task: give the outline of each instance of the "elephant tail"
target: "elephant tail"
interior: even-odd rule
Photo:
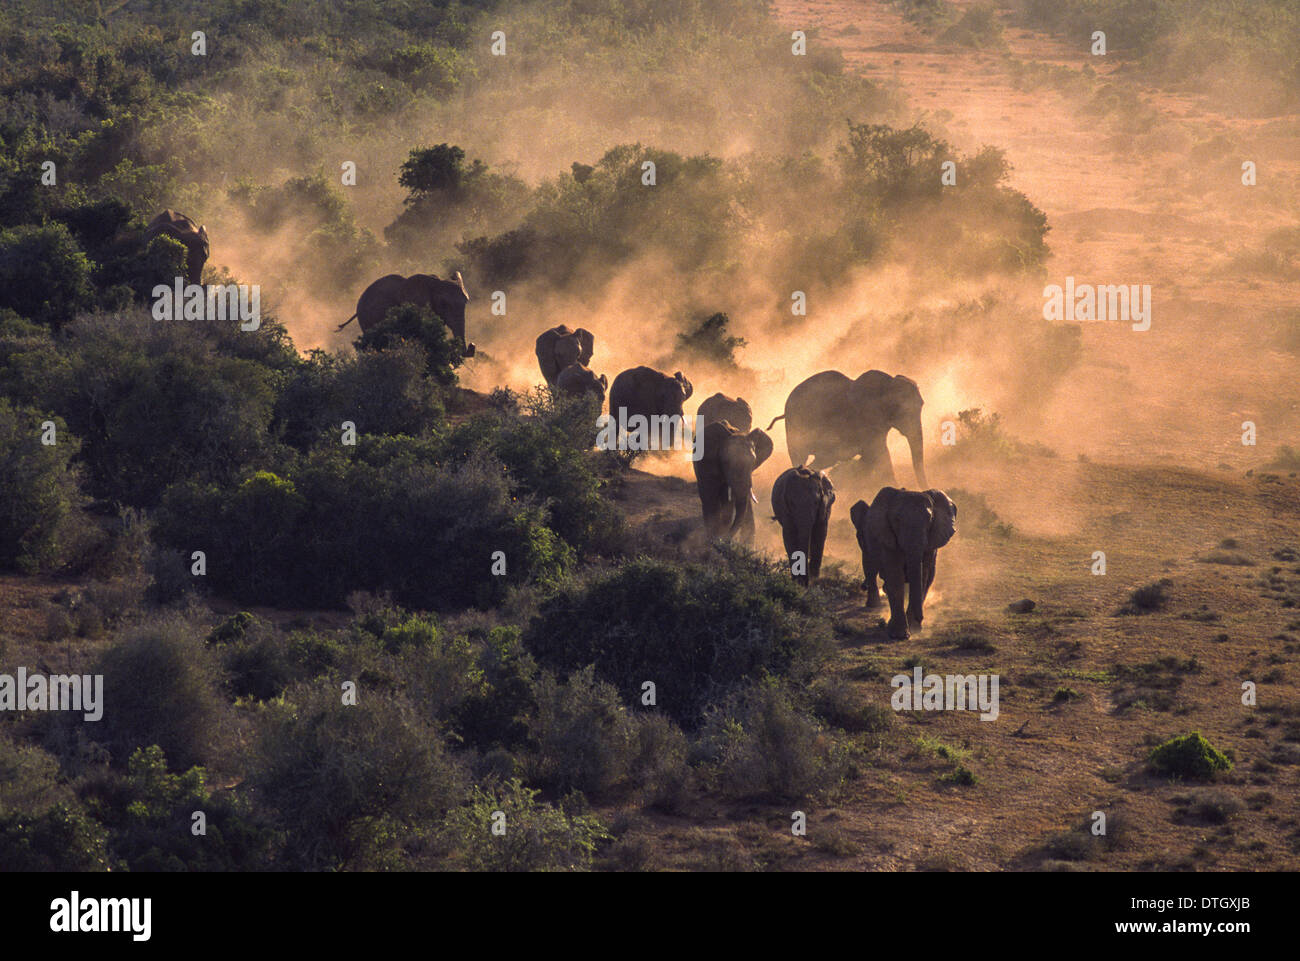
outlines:
[[[346,320],[346,321],[337,328],[338,331],[343,329],[354,320],[357,319],[357,314],[355,313]]]
[[[786,415],[784,414],[775,417],[769,425],[767,430],[771,430],[774,425],[777,421],[785,419]]]

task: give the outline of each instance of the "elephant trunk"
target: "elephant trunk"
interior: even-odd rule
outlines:
[[[908,439],[914,472],[920,489],[925,490],[929,487],[924,468],[923,432],[919,415],[903,434]]]

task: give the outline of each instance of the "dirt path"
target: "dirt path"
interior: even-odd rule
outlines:
[[[1097,284],[1137,283],[1152,285],[1152,330],[1134,333],[1127,324],[1084,323],[1085,360],[1067,387],[1035,414],[1045,441],[1129,461],[1252,467],[1300,435],[1300,408],[1294,395],[1295,359],[1271,346],[1264,330],[1282,311],[1296,308],[1297,276],[1245,270],[1230,259],[1237,251],[1260,250],[1270,230],[1296,226],[1294,195],[1300,180],[1300,117],[1263,119],[1225,115],[1200,99],[1139,85],[1115,58],[1093,57],[1082,39],[1078,44],[1008,25],[1005,51],[984,52],[939,44],[903,20],[896,7],[881,0],[776,0],[777,17],[792,29],[819,30],[817,41],[839,46],[850,68],[872,79],[900,84],[916,116],[967,152],[986,144],[1002,147],[1014,168],[1010,182],[1048,214],[1052,254],[1043,283],[1063,284],[1066,276]],[[1034,63],[1056,65],[1074,72],[1056,82],[1022,90],[1015,73]],[[1249,418],[1260,426],[1259,448],[1242,448],[1239,424]],[[1242,186],[1240,165],[1253,159],[1261,175],[1257,187]],[[1121,96],[1107,98],[1103,87],[1113,81]],[[1109,107],[1089,111],[1093,96]]]

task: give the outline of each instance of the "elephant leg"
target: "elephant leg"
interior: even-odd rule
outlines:
[[[863,588],[866,593],[866,607],[872,609],[880,606],[880,599],[877,584],[878,571],[869,551],[863,549],[863,567],[864,575]]]
[[[823,511],[816,518],[811,532],[809,564],[809,572],[811,580],[816,580],[820,575],[820,567],[822,560],[828,525],[829,511]]]
[[[702,511],[706,533],[711,538],[716,536],[719,515],[721,510],[718,494],[713,484],[701,480],[697,484],[702,507]]]
[[[861,458],[866,476],[874,483],[879,482],[883,486],[896,486],[896,481],[886,441],[886,434],[882,433],[878,439],[874,439],[865,446],[861,453]]]
[[[920,556],[907,558],[906,567],[906,576],[908,587],[907,621],[911,625],[919,628],[923,620],[923,604],[926,588],[923,570],[924,562]]]
[[[890,618],[888,624],[888,635],[894,639],[906,639],[910,636],[905,613],[905,578],[901,559],[885,561],[882,571],[885,592],[890,608]]]
[[[807,575],[793,573],[793,556],[796,552],[804,551],[806,560],[807,539],[802,537],[797,525],[793,524],[783,526],[783,539],[787,562],[791,567],[792,575],[797,583],[807,584]]]
[[[923,597],[927,595],[935,577],[937,558],[937,551],[927,551],[924,556],[923,561],[923,570],[924,586]]]
[[[731,531],[733,535],[739,534],[742,543],[751,544],[755,535],[755,525],[750,496],[751,492],[751,486],[747,483],[742,487],[730,487],[730,493],[735,511]]]

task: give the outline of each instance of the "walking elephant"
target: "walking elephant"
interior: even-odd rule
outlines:
[[[187,248],[186,268],[186,284],[200,284],[203,268],[210,254],[210,245],[205,225],[198,225],[190,218],[171,209],[166,209],[153,218],[146,227],[145,236],[146,247],[155,237],[163,235],[173,238]]]
[[[571,396],[587,396],[594,397],[603,405],[608,382],[607,376],[603,375],[598,376],[587,367],[579,363],[573,363],[565,368],[555,379],[554,386],[559,393]]]
[[[559,325],[542,333],[536,340],[536,353],[541,371],[548,385],[555,385],[559,375],[572,364],[588,365],[593,355],[594,347],[594,337],[591,332],[583,328],[573,329],[565,325]]]
[[[710,537],[729,539],[738,534],[744,543],[752,542],[755,530],[752,502],[752,476],[755,470],[771,456],[774,446],[770,437],[761,429],[743,431],[722,419],[704,425],[700,459],[693,463],[706,530]]]
[[[955,535],[957,507],[943,491],[933,489],[922,492],[883,487],[869,507],[864,500],[855,503],[850,511],[863,559],[864,583],[868,608],[878,607],[877,574],[881,577],[890,607],[889,637],[899,639],[909,637],[909,625],[919,629],[922,623],[924,600],[935,577],[937,553]],[[904,605],[904,587],[909,588],[906,611]]]
[[[659,436],[652,417],[668,417],[667,442],[674,447],[678,442],[679,432],[684,425],[683,404],[693,394],[693,387],[680,371],[670,375],[646,366],[641,366],[620,372],[614,380],[609,393],[610,417],[623,428],[630,427],[634,432],[638,426],[630,424],[632,418],[639,416],[647,418],[647,428],[651,437]]]
[[[891,428],[899,431],[909,442],[914,472],[920,486],[926,487],[921,416],[923,400],[916,382],[902,375],[892,376],[877,370],[869,370],[853,381],[838,371],[826,371],[813,375],[794,388],[787,400],[784,413],[773,420],[768,430],[779,420],[785,419],[788,452],[793,466],[802,466],[811,454],[817,467],[826,469],[859,455],[870,478],[879,475],[892,484],[895,479],[885,438]]]
[[[800,466],[788,469],[779,476],[773,485],[771,501],[775,519],[781,524],[786,555],[791,563],[791,571],[796,581],[808,585],[819,577],[830,514],[835,498],[834,487],[827,473]]]
[[[416,274],[406,277],[396,274],[387,275],[370,284],[358,299],[356,312],[338,327],[340,331],[356,318],[364,332],[377,326],[391,308],[404,304],[431,307],[465,347],[465,356],[470,357],[475,355],[475,345],[466,341],[465,307],[469,299],[460,272],[455,272],[451,280],[443,280],[434,275]]]
[[[697,429],[711,423],[724,420],[742,432],[749,432],[753,426],[752,419],[752,411],[749,404],[742,398],[732,398],[720,393],[715,393],[700,404],[697,414]]]

